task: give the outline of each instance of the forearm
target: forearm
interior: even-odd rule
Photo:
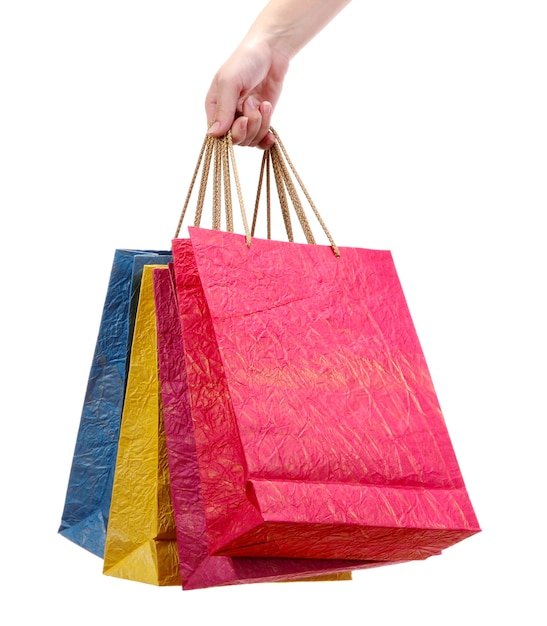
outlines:
[[[269,47],[287,58],[291,59],[343,9],[351,0],[270,0],[254,22],[244,39],[244,44],[267,43]]]

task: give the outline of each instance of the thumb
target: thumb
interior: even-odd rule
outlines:
[[[216,97],[206,100],[206,111],[209,125],[208,134],[215,137],[221,137],[231,128],[237,114],[237,109],[239,98],[239,93],[236,89],[227,87],[217,89]]]

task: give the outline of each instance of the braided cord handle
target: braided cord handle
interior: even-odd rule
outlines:
[[[263,188],[264,177],[266,177],[267,224],[268,238],[271,238],[271,193],[270,170],[273,173],[286,232],[289,241],[294,241],[290,212],[291,203],[298,218],[307,242],[312,245],[316,243],[302,203],[299,197],[297,189],[292,177],[296,180],[325,234],[335,255],[340,256],[339,248],[334,241],[327,227],[289,157],[285,147],[276,131],[271,127],[270,130],[276,138],[276,143],[268,150],[263,155],[255,204],[251,234],[254,236],[260,200]]]
[[[251,242],[251,232],[247,220],[236,161],[233,146],[231,131],[220,138],[206,137],[203,143],[175,233],[174,238],[179,237],[180,232],[198,175],[201,168],[201,177],[193,226],[200,227],[205,199],[211,168],[213,163],[213,187],[212,228],[220,231],[222,210],[224,204],[227,232],[233,232],[233,216],[231,183],[232,171],[235,182],[247,244],[249,247]],[[221,201],[224,194],[224,203]]]
[[[295,212],[308,243],[312,245],[316,243],[306,214],[293,179],[297,181],[325,234],[335,255],[340,256],[339,250],[288,155],[286,150],[276,131],[271,128],[277,142],[263,154],[253,217],[252,228],[248,225],[234,151],[231,130],[221,138],[206,137],[203,143],[175,233],[175,239],[179,236],[180,231],[200,169],[201,176],[194,222],[194,226],[200,226],[211,167],[213,163],[213,191],[212,226],[214,230],[220,230],[223,204],[225,211],[227,232],[233,232],[233,215],[231,185],[232,173],[235,182],[247,244],[251,246],[251,239],[255,232],[260,201],[265,180],[267,212],[267,238],[271,239],[271,173],[273,173],[287,237],[290,242],[294,241],[290,212],[291,205]]]

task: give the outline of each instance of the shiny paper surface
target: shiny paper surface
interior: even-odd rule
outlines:
[[[202,311],[210,313],[220,368],[214,387],[224,387],[225,402],[210,402],[211,388],[203,388],[196,404],[203,427],[196,439],[204,499],[211,518],[207,528],[210,551],[215,554],[387,560],[425,559],[480,530],[467,494],[419,341],[389,252],[341,247],[341,258],[334,257],[331,248],[254,239],[249,249],[241,235],[189,228],[195,262],[194,282],[203,288]],[[187,354],[185,327],[196,328],[196,347],[201,340],[196,313],[184,305],[182,285],[189,281],[188,256],[180,254],[185,242],[175,239],[173,249],[178,296]]]
[[[157,585],[180,585],[180,578],[173,512],[171,501],[165,435],[160,414],[160,403],[157,360],[156,325],[152,274],[153,265],[146,265],[143,269],[122,419],[104,556],[104,574]]]
[[[374,567],[380,563],[358,561],[210,556],[208,550],[206,525],[209,517],[205,511],[196,452],[195,435],[201,436],[201,428],[194,429],[192,415],[195,405],[200,403],[200,398],[207,398],[211,406],[216,405],[221,396],[215,371],[219,359],[214,357],[215,345],[212,336],[207,337],[207,312],[195,309],[195,325],[190,326],[202,337],[200,349],[190,360],[186,359],[172,276],[167,268],[154,270],[158,334],[158,354],[162,399],[171,481],[172,498],[175,515],[183,589],[191,589],[232,584],[305,579],[310,580],[328,580],[347,579],[351,576],[347,570]],[[183,289],[188,303],[196,303],[201,288],[190,278]],[[226,475],[217,464],[213,463],[215,481],[230,482],[232,468],[228,467]],[[192,257],[190,242],[186,241],[186,252]]]
[[[59,533],[78,545],[98,556],[103,557],[117,448],[135,310],[134,295],[139,290],[143,265],[150,262],[165,263],[170,260],[170,251],[116,250],[114,257],[97,340],[81,415],[79,428]]]

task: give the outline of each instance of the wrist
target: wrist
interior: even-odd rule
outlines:
[[[298,51],[293,44],[291,39],[286,30],[270,26],[267,28],[252,28],[241,43],[243,48],[250,52],[259,56],[266,55],[270,58],[275,55],[280,55],[286,58],[287,62],[291,60]]]

